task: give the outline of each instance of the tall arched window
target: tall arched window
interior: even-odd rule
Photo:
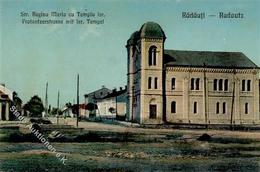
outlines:
[[[218,90],[217,89],[217,79],[214,79],[213,88],[214,91]]]
[[[199,86],[200,80],[198,77],[196,80],[196,90],[199,90]]]
[[[247,83],[247,91],[250,91],[251,89],[251,80],[248,80]]]
[[[150,76],[148,79],[148,89],[151,89],[152,85],[152,78]]]
[[[223,102],[223,114],[227,113],[226,112],[226,104],[227,103]]]
[[[157,50],[156,46],[151,46],[149,49],[149,66],[155,65],[154,66],[156,65],[156,48]]]
[[[245,82],[246,82],[243,78],[242,83],[242,91],[245,91]]]
[[[197,112],[197,102],[194,102],[194,106],[193,109],[195,115]]]
[[[224,91],[228,91],[228,79],[225,79],[224,84]]]
[[[223,89],[223,80],[221,78],[219,81],[219,91],[222,91]]]
[[[158,87],[158,79],[159,78],[155,77],[154,84],[154,89],[157,89]]]
[[[192,78],[191,81],[191,90],[194,90],[194,78]]]
[[[219,102],[217,102],[216,105],[216,114],[219,114]]]
[[[171,83],[171,89],[174,90],[175,88],[175,78],[172,78]]]
[[[245,103],[245,114],[248,114],[248,103]]]
[[[173,101],[171,103],[171,113],[176,113],[176,103],[177,102]]]

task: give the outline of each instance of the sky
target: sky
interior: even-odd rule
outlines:
[[[73,1],[65,0],[0,0],[0,83],[4,83],[9,89],[16,91],[25,103],[35,94],[45,100],[45,86],[48,81],[48,91],[49,103],[54,107],[56,106],[58,90],[60,93],[60,105],[76,100],[76,84],[77,74],[80,74],[80,102],[84,101],[84,95],[100,88],[104,85],[110,89],[124,87],[127,82],[127,52],[125,46],[127,40],[134,31],[139,30],[144,22],[153,21],[160,24],[166,35],[165,48],[178,50],[219,51],[242,52],[260,67],[260,0],[145,0],[141,1],[137,0],[77,0]],[[51,24],[47,25],[39,24],[22,24],[22,19],[38,19],[31,16],[32,11],[39,12],[50,12],[54,11],[68,13],[84,12],[105,13],[104,24],[97,25],[93,24],[65,24],[59,25]],[[207,17],[203,19],[182,19],[182,12],[204,12],[208,15],[213,13],[218,17]],[[219,12],[244,13],[244,19],[218,19]],[[21,17],[21,12],[29,13],[29,17]],[[48,17],[43,19],[60,19]],[[76,15],[71,19],[79,19]]]

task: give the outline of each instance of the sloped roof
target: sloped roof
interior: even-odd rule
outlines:
[[[115,97],[116,97],[125,93],[126,93],[127,90],[126,89],[122,89],[124,90],[114,91],[103,98],[104,99]]]
[[[249,58],[242,53],[240,52],[223,52],[201,51],[193,51],[171,50],[165,50],[164,53],[164,64],[166,64],[166,66],[170,66],[191,67],[204,67],[211,68],[209,67],[220,68],[242,68],[246,69],[251,68],[259,68],[256,64],[252,62]]]

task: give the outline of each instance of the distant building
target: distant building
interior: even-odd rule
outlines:
[[[6,88],[4,84],[0,84],[0,120],[10,120],[11,118],[10,109],[9,111],[11,104],[11,103],[13,99],[13,92],[10,90]]]
[[[124,89],[121,86],[119,91],[118,89],[118,91],[115,89],[109,94],[101,99],[100,98],[97,102],[98,109],[101,116],[102,117],[107,117],[121,119],[125,119],[126,111],[127,90],[126,86]]]
[[[112,92],[113,91],[109,89],[104,86],[102,86],[102,88],[92,92],[88,94],[86,94],[84,95],[85,101],[86,106],[88,103],[92,103],[97,104],[98,101],[102,99],[106,96]],[[90,112],[89,111],[84,109],[80,109],[80,115],[84,118],[88,118],[90,115],[91,113],[94,117],[96,115],[96,111]]]
[[[164,32],[159,24],[152,22],[147,22],[137,31],[132,34],[126,45],[128,56],[128,79],[127,77],[128,86],[127,120],[143,124],[182,123],[215,124],[248,124],[259,123],[259,67],[241,52],[221,52],[203,51],[169,50],[165,49],[164,44],[166,37]]]

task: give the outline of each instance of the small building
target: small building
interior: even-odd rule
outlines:
[[[104,86],[101,86],[103,87],[99,89],[90,93],[84,95],[85,103],[86,106],[88,103],[92,103],[97,104],[98,101],[102,99],[106,96],[112,92],[113,91],[109,89]],[[80,109],[80,113],[81,117],[85,118],[89,118],[90,115],[96,116],[96,112],[95,110],[91,112],[88,111],[88,110],[81,108]]]
[[[8,120],[12,119],[11,118],[10,109],[9,111],[13,97],[13,92],[7,88],[6,88],[4,84],[0,84],[0,121],[3,120],[3,121]]]
[[[116,91],[118,90],[115,89],[109,94],[103,98],[98,100],[97,103],[98,108],[100,116],[103,117],[110,118],[125,119],[126,111],[127,90],[127,87],[124,88],[120,87],[120,90]]]

